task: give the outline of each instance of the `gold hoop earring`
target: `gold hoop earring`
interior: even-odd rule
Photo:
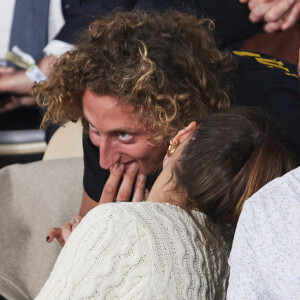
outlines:
[[[172,138],[170,141],[170,142],[167,152],[167,156],[170,157],[176,150],[179,144],[179,142],[177,141],[173,142]]]

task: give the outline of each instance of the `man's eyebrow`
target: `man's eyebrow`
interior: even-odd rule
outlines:
[[[121,128],[116,128],[108,132],[113,133],[125,132],[128,133],[133,133],[137,134],[142,132],[143,131],[139,128],[125,127],[119,127]]]
[[[138,134],[136,135],[143,133],[144,131],[139,128],[123,127],[119,127],[121,128],[116,128],[112,130],[109,130],[107,133],[113,134],[123,132],[131,134]],[[96,128],[92,123],[87,120],[88,122],[91,126]]]
[[[126,126],[124,127],[116,128],[107,132],[111,133],[115,133],[124,132],[129,133],[140,134],[144,132],[145,131],[141,128],[131,127],[126,127]],[[96,128],[89,120],[85,114],[83,114],[85,119],[86,119],[88,123],[92,125],[92,126]]]

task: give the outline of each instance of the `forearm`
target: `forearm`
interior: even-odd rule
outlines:
[[[98,205],[98,202],[95,201],[89,197],[85,191],[83,193],[82,201],[79,213],[79,215],[83,217],[92,209]]]
[[[0,77],[0,92],[5,92],[17,94],[21,95],[25,95],[29,94],[30,90],[32,87],[34,83],[34,81],[27,76],[25,72],[26,71],[17,71],[13,73],[5,76]],[[54,56],[50,55],[43,58],[38,64],[38,66],[43,73],[47,76],[48,76],[53,65],[56,61],[58,59]]]
[[[0,81],[0,92],[17,93],[15,94],[25,95],[29,93],[29,91],[33,85],[33,81],[25,74],[25,71],[17,71],[19,72],[15,72],[12,76],[6,76],[1,78]]]
[[[54,64],[57,60],[57,58],[53,55],[48,55],[50,56],[46,56],[42,59],[40,61],[38,64],[38,66],[43,73],[48,77],[52,68]]]

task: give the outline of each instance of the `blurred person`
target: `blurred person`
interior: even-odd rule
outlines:
[[[1,30],[2,36],[1,40],[0,55],[2,65],[0,68],[0,81],[7,82],[7,89],[1,90],[0,111],[0,129],[4,130],[11,129],[20,129],[38,127],[41,121],[41,113],[35,104],[36,102],[34,98],[29,96],[27,90],[22,91],[22,86],[26,85],[31,82],[32,73],[28,75],[31,72],[26,72],[27,75],[21,76],[18,75],[19,66],[6,60],[6,54],[8,50],[12,50],[13,47],[18,46],[25,55],[29,54],[34,60],[40,60],[43,56],[42,50],[48,42],[57,32],[63,24],[63,19],[60,8],[61,5],[60,0],[42,1],[30,0],[23,1],[15,0],[16,1],[1,2]],[[23,106],[25,107],[9,114],[9,110]],[[9,87],[11,85],[22,92],[15,92]],[[4,66],[8,63],[8,67]],[[26,18],[23,17],[26,13]]]
[[[197,124],[192,122],[171,140],[168,153],[164,160],[162,171],[154,184],[146,201],[144,196],[145,192],[145,174],[139,174],[132,203],[121,202],[115,199],[125,166],[117,163],[112,169],[104,190],[112,190],[112,193],[103,193],[99,205],[91,211],[80,221],[60,254],[49,278],[36,299],[120,298],[127,299],[226,299],[228,273],[227,258],[231,238],[244,203],[254,193],[271,180],[296,167],[294,155],[285,148],[285,139],[277,125],[267,114],[256,108],[229,108],[229,109],[208,115]]]

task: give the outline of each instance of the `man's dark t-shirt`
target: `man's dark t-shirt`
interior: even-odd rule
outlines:
[[[232,105],[237,106],[255,106],[264,110],[277,120],[285,131],[287,136],[290,141],[289,147],[296,155],[300,162],[300,117],[299,78],[296,74],[297,71],[295,66],[281,62],[275,59],[254,53],[236,51],[233,52],[238,64],[238,69],[235,75],[233,83],[233,90],[230,96]],[[98,202],[100,198],[105,183],[109,175],[109,171],[102,169],[99,165],[99,149],[93,145],[88,137],[83,137],[84,157],[84,188],[89,197]],[[149,185],[153,184],[155,178],[151,178]]]

